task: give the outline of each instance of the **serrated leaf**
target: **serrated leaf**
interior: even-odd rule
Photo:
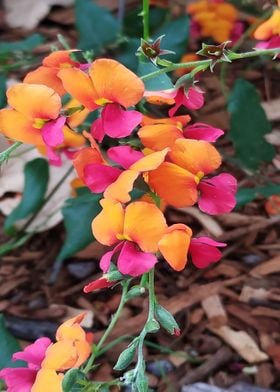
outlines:
[[[91,228],[91,223],[95,216],[101,211],[101,207],[99,203],[101,196],[100,194],[95,194],[87,193],[77,197],[66,200],[65,205],[62,210],[66,232],[66,238],[63,246],[57,258],[57,261],[61,261],[83,249],[94,240]]]
[[[129,346],[129,347],[124,350],[120,355],[114,367],[114,370],[121,371],[125,369],[129,366],[133,359],[134,358],[139,341],[138,340],[134,340]]]
[[[240,207],[252,201],[258,197],[259,196],[268,197],[273,195],[280,194],[280,185],[278,184],[268,184],[270,185],[261,186],[253,188],[240,188],[237,193],[236,197],[237,203],[237,207]]]
[[[79,37],[78,47],[84,50],[93,49],[95,54],[102,52],[103,48],[114,42],[117,38],[120,32],[120,27],[118,22],[109,11],[93,2],[90,0],[76,0],[75,5],[76,26],[78,31]]]
[[[85,375],[78,369],[73,368],[73,369],[68,370],[65,374],[62,381],[62,386],[63,392],[80,392],[84,390],[85,386],[83,382],[86,381]]]
[[[175,62],[180,61],[181,57],[186,53],[187,46],[189,33],[189,16],[183,16],[167,22],[160,27],[153,35],[153,40],[161,36],[161,35],[165,35],[162,41],[162,49],[170,50],[175,52],[175,54],[166,55],[162,58]]]
[[[157,91],[166,90],[174,88],[174,87],[170,79],[166,73],[157,76],[150,79],[144,80],[145,88],[146,90],[151,91]],[[150,61],[144,61],[140,60],[138,66],[137,75],[140,77],[147,75],[160,69]]]
[[[49,178],[49,167],[48,163],[45,159],[41,158],[36,158],[26,164],[24,168],[24,188],[22,198],[19,204],[12,212],[5,221],[4,228],[8,234],[13,235],[15,232],[14,224],[18,221],[26,218],[32,214],[36,213],[40,209],[43,204],[45,194],[47,190]]]
[[[0,359],[0,369],[2,369],[8,367],[26,367],[26,363],[22,361],[12,361],[12,355],[16,352],[21,351],[21,348],[18,342],[13,336],[7,329],[4,322],[4,318],[2,314],[0,314],[0,354],[1,352]]]
[[[41,35],[36,33],[31,35],[24,39],[19,41],[9,42],[1,42],[0,45],[0,53],[5,53],[17,51],[31,51],[45,41],[45,38]]]
[[[254,86],[244,79],[238,79],[235,84],[232,92],[229,98],[228,109],[231,114],[229,136],[233,143],[234,144],[236,156],[243,165],[252,170],[256,170],[264,162],[271,162],[275,155],[275,148],[265,140],[265,135],[271,132],[271,126],[260,103],[260,100],[257,92]]]

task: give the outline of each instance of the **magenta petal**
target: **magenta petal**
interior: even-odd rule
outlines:
[[[237,182],[235,178],[229,174],[223,173],[210,179],[206,179],[201,181],[198,186],[200,193],[200,197],[198,201],[198,205],[201,211],[205,212],[211,215],[220,214],[226,213],[231,211],[235,207],[236,203],[235,195],[237,190]]]
[[[49,161],[50,165],[59,167],[60,166],[62,165],[62,160],[60,155],[58,151],[53,149],[52,147],[46,146],[47,153],[47,157]]]
[[[46,350],[52,343],[50,339],[46,337],[42,337],[42,338],[37,339],[34,343],[26,347],[23,351],[14,353],[12,358],[14,359],[12,360],[22,360],[27,362],[28,363],[28,367],[31,369],[39,370],[41,363],[44,359]]]
[[[52,121],[48,121],[42,128],[42,137],[47,146],[54,147],[59,145],[62,144],[64,140],[63,127],[66,121],[66,117],[62,116],[57,119]]]
[[[191,110],[195,110],[199,109],[203,106],[204,102],[204,94],[200,91],[194,87],[190,87],[186,94],[185,93],[185,98],[183,102],[183,105]]]
[[[113,167],[101,164],[90,164],[85,166],[84,171],[84,180],[87,186],[92,192],[96,193],[100,193],[104,192],[107,187],[111,184],[118,178],[122,171],[120,169]]]
[[[142,115],[140,112],[133,110],[128,111],[122,108],[119,104],[114,103],[112,104],[107,104],[103,110],[102,113],[103,124],[105,132],[107,135],[113,138],[119,138],[129,136],[132,132],[136,126],[140,124],[142,120]]]
[[[140,159],[144,157],[144,155],[142,152],[135,150],[129,146],[118,146],[116,147],[111,147],[107,152],[108,157],[113,161],[117,163],[124,168],[127,169],[134,163]]]
[[[146,272],[153,268],[157,261],[157,259],[155,255],[151,253],[147,253],[142,251],[137,248],[136,244],[132,243],[133,242],[126,241],[123,246],[118,259],[118,268],[121,273],[127,275],[133,276],[135,277],[141,275]]]
[[[0,371],[0,379],[4,379],[5,382],[8,388],[7,392],[30,392],[33,385],[36,379],[37,371],[33,369],[23,368],[7,368]]]
[[[105,134],[103,124],[103,122],[101,118],[99,118],[93,122],[91,126],[90,131],[91,135],[100,143],[101,143],[103,139]]]
[[[188,126],[185,128],[183,133],[184,137],[197,140],[202,140],[210,142],[215,142],[218,138],[224,134],[224,133],[221,129],[213,127],[207,124],[201,123],[195,123],[195,124]]]
[[[103,272],[104,273],[108,272],[110,267],[111,260],[115,253],[116,253],[121,250],[124,244],[122,241],[121,243],[117,244],[113,250],[105,253],[100,260],[100,267]]]
[[[215,247],[223,247],[227,246],[227,244],[215,241],[208,237],[200,237],[198,238],[193,238],[190,243],[189,252],[191,256],[193,264],[199,269],[206,268],[212,263],[219,261],[221,259],[222,255],[221,251]]]

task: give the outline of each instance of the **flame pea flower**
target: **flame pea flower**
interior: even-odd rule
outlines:
[[[156,124],[143,126],[138,132],[138,135],[143,145],[146,147],[156,151],[161,150],[168,147],[171,148],[176,140],[183,137],[191,139],[208,141],[209,142],[214,142],[225,133],[222,130],[203,123],[195,123],[183,129],[181,122],[177,122],[177,124],[163,123],[162,124],[158,123]]]
[[[278,1],[278,8],[274,10],[270,18],[264,22],[255,30],[254,34],[254,38],[261,41],[255,46],[259,49],[267,49],[278,48],[280,45],[280,1]]]
[[[235,205],[235,195],[237,188],[237,184],[235,178],[227,173],[223,173],[211,178],[204,177],[216,169],[221,165],[221,158],[219,153],[210,143],[203,141],[188,139],[177,139],[168,155],[169,161],[165,161],[156,169],[150,172],[148,176],[148,181],[150,185],[154,190],[166,203],[176,207],[184,207],[194,205],[198,200],[198,205],[201,210],[210,214],[219,214],[229,212]],[[172,186],[172,193],[166,185],[166,177]]]
[[[190,242],[189,251],[191,258],[192,262],[197,268],[201,269],[206,268],[211,264],[216,262],[220,260],[222,256],[221,251],[217,248],[227,246],[227,243],[218,242],[208,237],[199,237],[197,238],[192,238]]]
[[[61,96],[67,93],[63,86],[61,79],[57,75],[60,70],[66,68],[81,68],[85,65],[71,59],[71,53],[75,53],[75,50],[67,51],[69,50],[61,50],[53,52],[49,55],[44,58],[41,66],[27,74],[24,79],[24,83],[37,84],[42,84],[53,89]]]
[[[61,80],[66,91],[88,109],[92,111],[102,107],[101,118],[95,121],[92,130],[92,134],[98,141],[102,140],[105,134],[114,138],[124,137],[130,135],[134,128],[141,122],[142,114],[135,110],[125,110],[135,105],[142,99],[144,92],[144,84],[135,74],[117,61],[109,59],[98,59],[93,62],[86,73],[79,69],[73,68],[66,68],[59,71],[58,76]]]

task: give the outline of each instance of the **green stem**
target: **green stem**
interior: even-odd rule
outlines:
[[[21,145],[22,145],[22,142],[15,142],[8,148],[4,151],[0,153],[0,164],[6,161],[9,157],[11,153],[15,150]]]
[[[117,322],[120,315],[126,302],[126,295],[128,291],[130,280],[126,280],[123,284],[123,287],[121,299],[117,310],[115,314],[114,314],[108,327],[99,342],[94,349],[94,350],[87,363],[83,371],[84,373],[88,373],[90,370],[93,364],[96,357],[97,357],[102,346],[108,337]]]
[[[148,80],[158,76],[162,74],[170,72],[180,68],[192,67],[205,66],[205,69],[209,67],[212,62],[213,61],[210,59],[200,61],[181,63],[175,63],[171,65],[148,74],[141,77],[142,80]],[[241,53],[229,52],[227,56],[231,61],[239,60],[240,59],[251,58],[265,55],[268,56],[275,56],[280,54],[280,48],[273,48],[275,49],[270,49],[256,50],[248,52]],[[221,59],[217,62],[222,63],[225,61]]]
[[[144,40],[148,40],[149,38],[149,0],[143,0],[142,10],[143,22],[143,36]]]

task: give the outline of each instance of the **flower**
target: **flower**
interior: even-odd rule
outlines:
[[[256,48],[261,49],[269,49],[278,48],[280,45],[280,2],[278,8],[274,10],[271,16],[267,20],[257,27],[254,33],[254,38],[261,41],[256,46]]]
[[[199,238],[194,238],[190,241],[189,252],[193,263],[198,269],[207,268],[211,264],[220,260],[222,256],[221,251],[216,247],[223,247],[227,246],[227,244],[220,242],[215,241],[208,237],[197,237]]]
[[[126,109],[138,103],[144,95],[144,84],[135,74],[117,61],[109,59],[98,59],[93,62],[86,73],[79,69],[75,68],[66,68],[59,71],[58,76],[61,80],[66,91],[88,109],[92,111],[98,108],[103,108],[100,118],[94,122],[91,131],[92,135],[100,142],[106,133],[109,136],[118,138],[128,136],[141,121],[142,115],[138,111]]]

